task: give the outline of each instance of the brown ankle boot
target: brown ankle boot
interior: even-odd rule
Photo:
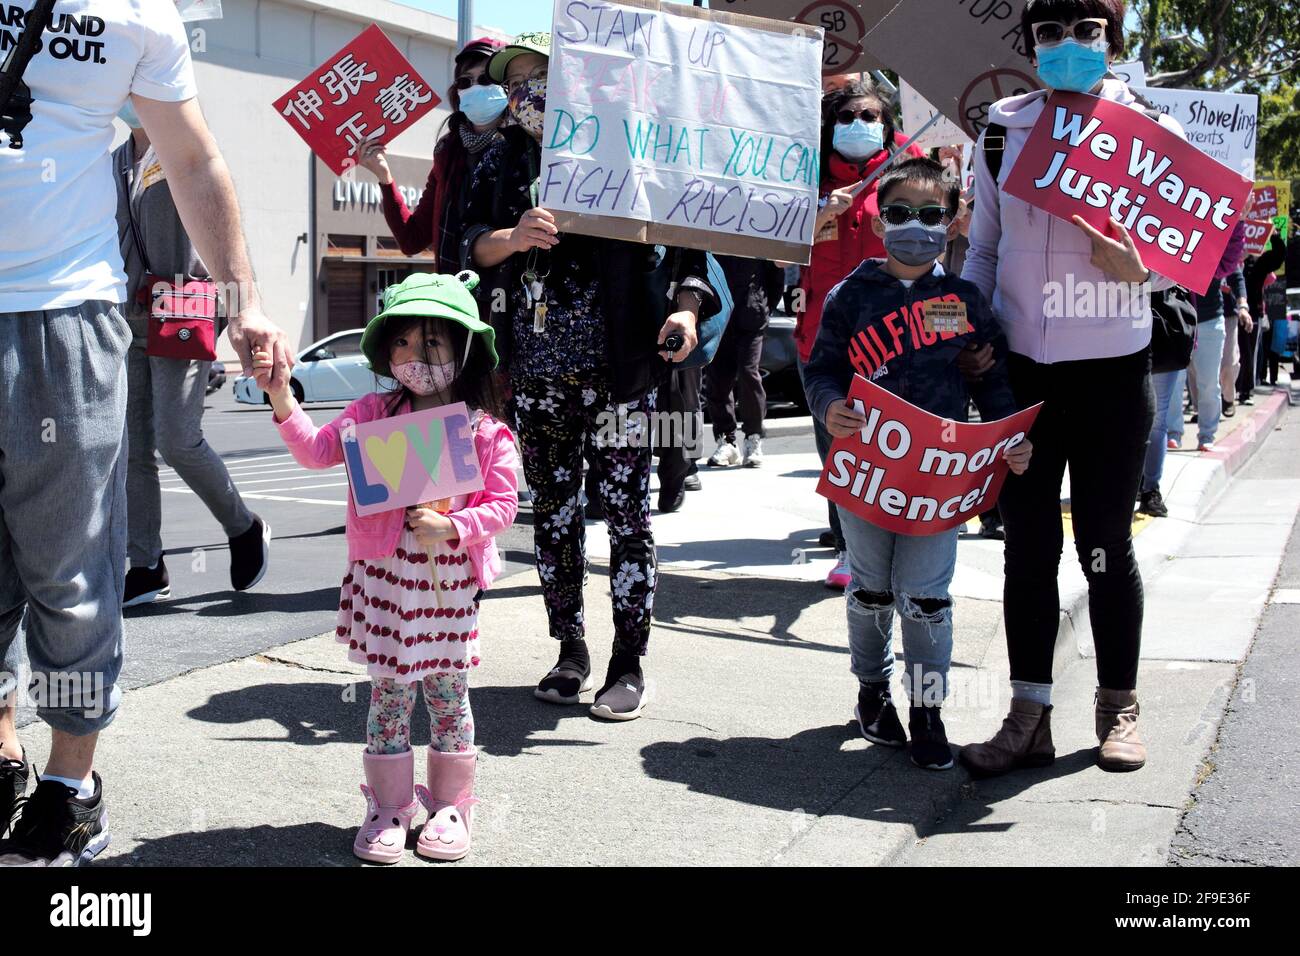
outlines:
[[[1052,707],[1025,700],[1012,699],[1010,709],[999,731],[987,742],[964,746],[960,752],[960,760],[972,773],[982,776],[997,775],[1017,768],[1046,766],[1054,761],[1055,753],[1051,735],[1050,718]]]
[[[1098,764],[1102,770],[1121,772],[1139,769],[1146,763],[1146,749],[1137,732],[1137,719],[1140,711],[1135,690],[1120,691],[1098,688],[1095,709],[1096,731],[1100,746]]]

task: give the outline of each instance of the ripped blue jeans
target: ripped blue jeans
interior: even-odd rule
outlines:
[[[847,615],[852,672],[863,682],[889,681],[895,673],[892,632],[896,608],[901,616],[904,671],[903,683],[913,705],[940,706],[946,697],[953,644],[952,605],[949,589],[956,565],[958,529],[928,536],[909,536],[883,530],[841,509],[841,521],[847,548],[852,580],[847,592]]]

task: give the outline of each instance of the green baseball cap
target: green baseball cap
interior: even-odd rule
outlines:
[[[549,58],[551,54],[551,34],[547,32],[522,33],[510,43],[494,54],[489,62],[487,71],[491,79],[498,83],[504,83],[508,63],[519,55],[526,53],[537,53]]]
[[[480,318],[478,303],[471,293],[479,283],[478,275],[468,269],[454,275],[414,273],[401,282],[386,288],[383,294],[383,310],[368,323],[363,333],[360,348],[376,375],[390,377],[389,356],[378,354],[382,328],[389,317],[438,317],[463,325],[473,334],[480,335],[492,359],[492,368],[498,365],[494,329]]]

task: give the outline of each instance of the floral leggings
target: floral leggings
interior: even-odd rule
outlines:
[[[579,495],[582,487],[584,455],[594,470],[611,542],[610,570],[616,652],[644,655],[648,644],[656,582],[656,555],[650,524],[649,488],[652,452],[648,416],[655,415],[655,391],[633,403],[613,405],[608,384],[597,374],[543,378],[513,377],[511,405],[528,485],[533,496],[535,556],[552,636],[560,640],[584,637],[583,590],[586,579],[585,527]]]
[[[474,730],[467,675],[460,673],[429,674],[418,682],[402,682],[389,678],[372,678],[371,700],[367,726],[367,752],[374,754],[395,754],[410,750],[411,723],[416,701],[418,683],[423,684],[425,701],[430,716],[432,747],[441,752],[462,752],[472,750],[474,745]]]

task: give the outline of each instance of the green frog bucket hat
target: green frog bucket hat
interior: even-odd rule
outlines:
[[[473,271],[465,270],[454,275],[426,273],[414,273],[401,282],[386,288],[383,294],[383,309],[367,325],[363,333],[360,348],[376,375],[392,377],[388,355],[379,354],[382,328],[388,319],[396,317],[437,317],[463,325],[470,332],[462,367],[476,339],[481,339],[491,358],[491,365],[494,369],[498,363],[494,329],[480,318],[478,303],[470,292],[479,285],[479,277]]]

